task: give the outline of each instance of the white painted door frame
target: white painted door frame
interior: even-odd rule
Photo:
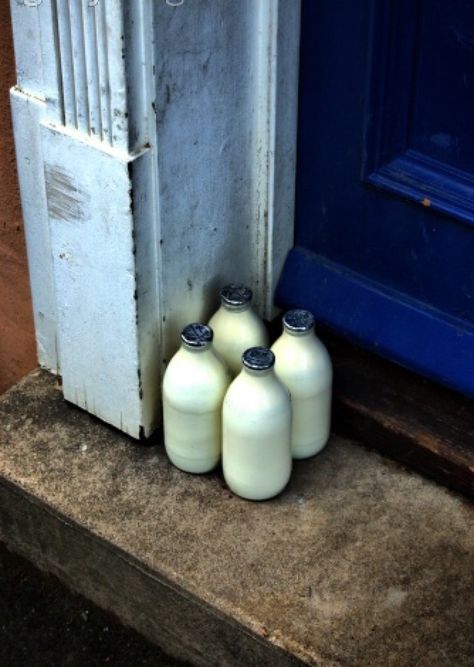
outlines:
[[[253,286],[258,310],[264,317],[272,316],[274,287],[293,237],[293,224],[300,0],[11,0],[18,84],[11,91],[18,168],[25,225],[39,359],[41,366],[62,374],[65,398],[135,437],[148,436],[160,422],[160,383],[164,366],[177,347],[179,330],[188,321],[206,320],[216,306],[218,289],[227,280],[241,280]]]

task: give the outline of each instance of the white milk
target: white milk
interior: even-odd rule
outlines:
[[[191,324],[184,328],[181,334],[182,346],[171,360],[166,370],[163,382],[164,438],[167,455],[175,466],[187,472],[196,473],[204,473],[213,469],[221,458],[222,412],[222,404],[230,379],[228,372],[221,360],[217,358],[212,348],[212,331],[208,326],[200,324]]]
[[[277,378],[273,370],[274,356],[270,350],[263,348],[252,348],[244,353],[243,360],[244,365],[241,372],[231,384],[224,399],[223,414],[223,471],[226,482],[231,490],[241,497],[252,500],[263,500],[275,496],[284,489],[290,477],[292,464],[290,439],[291,433],[291,404],[288,392]]]
[[[326,348],[314,334],[314,316],[306,310],[292,310],[285,314],[283,321],[283,333],[271,348],[276,356],[275,372],[290,392],[293,412],[292,431],[292,452],[294,458],[300,459],[309,457],[321,451],[327,442],[330,434],[331,401],[332,389],[332,364]]]
[[[266,347],[268,343],[268,334],[264,324],[251,308],[252,291],[243,285],[231,283],[220,290],[221,306],[208,323],[214,331],[214,348],[228,366],[234,376],[240,372],[242,355],[245,350],[251,347]]]

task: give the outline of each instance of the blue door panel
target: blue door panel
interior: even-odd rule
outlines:
[[[277,291],[279,304],[311,307],[322,321],[346,336],[420,372],[474,396],[474,122],[474,3],[463,0],[349,2],[303,0],[301,55],[295,249],[290,254]]]
[[[317,317],[320,323],[336,330],[353,341],[422,374],[474,397],[474,327],[466,327],[462,321],[448,318],[444,314],[409,299],[405,295],[391,291],[386,288],[327,260],[304,248],[296,246],[289,254],[284,271],[284,279],[280,281],[277,291],[277,302],[283,305],[310,309]]]
[[[414,149],[462,170],[473,171],[474,157],[473,123],[466,123],[466,116],[474,112],[474,49],[473,32],[474,10],[472,0],[425,0],[421,3],[418,19],[419,24],[418,31],[417,85],[414,95],[411,143]],[[436,108],[436,114],[431,113]]]

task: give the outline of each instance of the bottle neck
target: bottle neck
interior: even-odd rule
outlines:
[[[181,344],[181,348],[184,352],[195,355],[199,355],[209,351],[211,349],[212,343],[208,343],[207,345],[201,347],[197,347],[191,346],[183,342]]]
[[[303,341],[307,340],[311,340],[315,335],[315,331],[314,327],[306,331],[301,332],[295,331],[290,330],[283,326],[283,334],[291,339],[297,339]]]
[[[251,306],[250,302],[245,304],[239,305],[231,305],[223,301],[221,302],[221,306],[226,312],[233,313],[241,313],[249,310]]]
[[[274,373],[274,368],[272,367],[268,369],[264,370],[254,370],[249,368],[245,366],[242,366],[242,372],[250,377],[255,378],[259,378],[261,379],[271,377]]]

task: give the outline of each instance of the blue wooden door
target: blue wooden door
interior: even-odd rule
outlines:
[[[470,0],[339,0],[303,0],[302,26],[295,247],[289,254],[277,291],[277,302],[284,306],[297,306],[310,308],[321,322],[361,345],[474,397],[474,2]]]

